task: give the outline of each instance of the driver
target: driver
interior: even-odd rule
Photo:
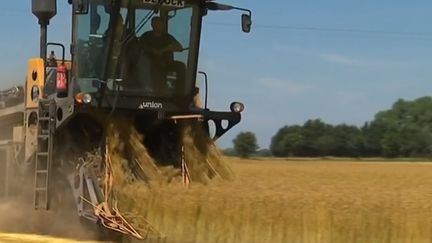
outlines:
[[[174,61],[174,52],[181,52],[183,49],[182,45],[171,35],[164,28],[162,19],[159,17],[153,17],[151,21],[152,30],[144,33],[140,38],[140,41],[151,64],[151,75],[153,82],[152,86],[158,90],[160,90],[166,87],[165,81],[167,72],[172,71],[177,72],[177,83],[182,83],[178,80],[184,79],[185,65],[181,63]]]

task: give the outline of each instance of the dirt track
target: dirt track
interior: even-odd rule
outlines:
[[[97,243],[94,241],[80,241],[76,240],[60,239],[51,237],[34,235],[18,234],[4,234],[0,233],[0,242],[5,243],[48,243],[46,242],[55,243],[79,243],[77,242],[86,243]]]
[[[12,200],[7,202],[0,202],[0,243],[19,242],[27,243],[52,242],[58,243],[69,242],[86,242],[86,240],[92,240],[96,237],[95,232],[91,229],[80,223],[79,219],[73,210],[66,208],[63,210],[53,210],[46,212],[35,211],[32,209],[32,205],[16,200]],[[59,238],[57,239],[35,235],[51,235],[56,236]],[[74,241],[68,240],[60,240],[60,238],[65,239],[78,239]]]

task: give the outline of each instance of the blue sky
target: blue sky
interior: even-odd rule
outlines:
[[[320,118],[329,123],[345,123],[359,125],[372,118],[376,112],[390,107],[397,98],[411,99],[432,94],[432,26],[432,1],[367,0],[359,1],[336,0],[316,1],[291,1],[283,0],[265,1],[227,0],[223,2],[253,9],[254,27],[250,34],[243,34],[240,29],[240,12],[212,12],[206,17],[201,50],[200,69],[207,72],[210,78],[209,106],[217,110],[226,110],[234,99],[247,104],[242,123],[220,140],[221,147],[229,147],[234,136],[241,131],[255,131],[261,147],[268,147],[271,138],[282,125],[300,124],[310,118]],[[30,1],[5,1],[0,8],[0,27],[4,33],[0,37],[0,71],[2,79],[1,87],[23,82],[27,59],[38,54],[39,32],[36,18],[31,13]],[[67,43],[70,38],[70,10],[66,0],[58,0],[58,14],[51,22],[48,40]],[[291,28],[269,28],[269,26],[283,26]],[[339,29],[355,31],[335,31]]]

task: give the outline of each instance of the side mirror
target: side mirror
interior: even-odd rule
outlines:
[[[73,12],[76,14],[87,14],[89,10],[89,0],[74,0],[73,3]]]
[[[229,5],[217,3],[218,2],[206,2],[206,7],[208,10],[217,11],[238,10],[249,13],[247,14],[242,14],[242,28],[243,32],[248,33],[251,31],[252,21],[252,14],[251,10],[243,8],[241,8]]]
[[[242,14],[242,28],[243,32],[248,33],[251,31],[252,21],[251,15],[246,14]]]

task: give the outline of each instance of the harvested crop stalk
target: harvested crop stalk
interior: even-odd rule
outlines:
[[[100,218],[103,225],[108,228],[140,239],[151,238],[160,238],[164,236],[145,218],[150,215],[154,216],[158,212],[153,212],[151,207],[152,199],[166,185],[170,183],[182,183],[187,186],[193,182],[208,184],[215,179],[233,179],[233,174],[229,166],[222,159],[221,153],[205,131],[200,122],[196,121],[185,121],[179,122],[173,132],[178,132],[177,148],[170,146],[163,146],[174,150],[165,152],[177,156],[172,165],[161,162],[152,157],[150,149],[146,145],[144,137],[135,127],[131,119],[121,117],[112,120],[107,126],[105,149],[102,161],[104,171],[101,176],[104,196],[103,202],[98,205],[93,205],[96,215]],[[166,201],[159,201],[156,203],[170,203],[168,197]],[[164,151],[161,149],[156,152]]]

